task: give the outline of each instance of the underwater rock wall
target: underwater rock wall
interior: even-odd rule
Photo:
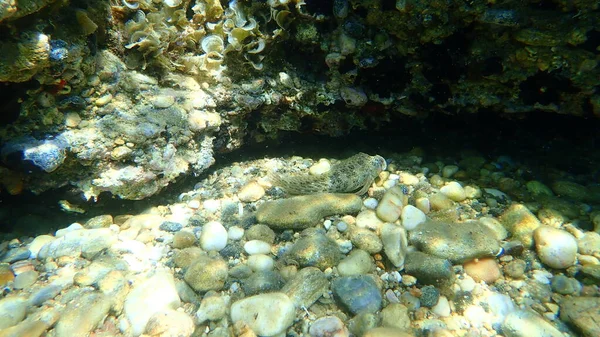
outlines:
[[[140,199],[154,194],[181,174],[199,174],[214,162],[213,153],[239,149],[248,138],[254,141],[277,137],[281,130],[338,136],[355,129],[376,128],[402,117],[424,118],[431,113],[458,114],[491,113],[520,117],[531,111],[587,116],[600,115],[600,94],[598,90],[600,41],[598,1],[543,0],[492,2],[466,2],[397,0],[316,0],[220,1],[215,0],[1,1],[0,9],[0,79],[3,115],[0,129],[2,188],[14,194],[26,189],[36,192],[71,184],[91,199],[105,191],[129,199]]]

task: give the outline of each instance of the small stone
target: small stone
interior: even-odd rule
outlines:
[[[450,182],[441,188],[440,187],[440,192],[450,199],[451,200],[458,202],[462,201],[466,199],[466,193],[463,187],[457,182],[452,181],[454,182]]]
[[[257,224],[249,228],[245,233],[247,241],[256,240],[260,240],[268,243],[272,245],[275,241],[276,234],[272,229],[265,225]]]
[[[316,164],[312,165],[309,169],[309,173],[312,175],[321,175],[330,171],[331,167],[331,164],[329,160],[325,159],[320,159]]]
[[[45,302],[50,299],[55,297],[63,290],[63,286],[54,283],[49,285],[42,288],[33,294],[30,298],[30,303],[35,306],[41,306]]]
[[[378,205],[376,211],[377,217],[383,221],[392,223],[399,219],[402,211],[402,208],[405,203],[406,196],[404,194],[400,186],[394,186],[385,192],[385,193]]]
[[[278,291],[282,288],[284,282],[280,274],[276,271],[267,270],[265,271],[260,271],[252,273],[251,275],[242,282],[242,287],[246,295],[253,295],[263,293]]]
[[[233,241],[236,241],[241,240],[244,235],[245,232],[243,228],[238,226],[230,226],[228,230],[228,238]]]
[[[296,262],[302,267],[314,266],[322,270],[332,267],[338,264],[341,259],[341,253],[337,244],[335,241],[321,233],[315,233],[314,235],[304,236],[297,240],[287,254],[286,258]]]
[[[454,278],[454,274],[451,263],[447,260],[416,251],[408,253],[404,266],[406,274],[414,275],[421,284],[429,284],[439,286],[448,285]],[[407,278],[404,276],[403,281]]]
[[[384,222],[380,220],[375,211],[367,209],[359,213],[356,218],[356,225],[358,228],[362,228],[374,230],[378,230],[382,226]]]
[[[309,329],[309,333],[311,337],[349,337],[350,333],[344,324],[338,317],[334,316],[327,316],[316,319],[311,325]]]
[[[0,287],[3,287],[10,282],[14,280],[15,276],[10,268],[9,264],[7,263],[0,263]]]
[[[155,313],[149,320],[145,329],[145,335],[153,337],[187,337],[191,336],[195,329],[195,325],[191,317],[190,317],[184,312],[168,309],[163,311]]]
[[[381,240],[377,234],[373,231],[368,229],[359,227],[352,230],[350,234],[350,239],[353,245],[372,254],[380,252],[383,248],[383,244]]]
[[[406,331],[410,329],[411,322],[408,309],[405,305],[398,303],[389,303],[381,312],[381,326],[386,327],[394,328]]]
[[[227,231],[221,223],[216,221],[211,221],[203,226],[199,241],[202,248],[206,251],[212,251],[210,250],[218,251],[222,249],[227,245],[227,241],[228,237]]]
[[[533,236],[535,241],[536,251],[541,261],[545,264],[556,269],[564,269],[570,267],[576,262],[577,254],[577,243],[574,237],[569,233],[563,230],[547,226],[541,226],[534,231]]]
[[[227,313],[228,306],[224,297],[218,296],[208,296],[201,300],[200,307],[196,313],[196,317],[199,324],[201,324],[208,320],[213,321],[219,320],[224,317]]]
[[[268,201],[259,206],[256,215],[257,221],[277,229],[301,229],[313,226],[323,218],[327,216],[338,214],[355,214],[359,212],[362,207],[362,200],[359,196],[352,194],[318,193],[318,194]]]
[[[566,181],[557,181],[552,184],[552,189],[558,196],[570,198],[577,201],[589,201],[593,200],[592,195],[587,187],[574,182]]]
[[[393,328],[381,327],[377,327],[379,328],[374,328],[367,331],[361,336],[366,337],[414,337],[414,335],[408,332],[399,329]]]
[[[30,270],[22,273],[16,276],[14,280],[14,285],[13,285],[15,289],[25,289],[30,287],[36,282],[38,277],[38,273],[34,270]]]
[[[385,254],[395,267],[401,270],[404,266],[405,259],[407,252],[407,245],[408,247],[406,230],[399,226],[389,223],[385,223],[381,229],[381,237]]]
[[[552,191],[549,187],[542,183],[534,180],[535,181],[530,181],[526,183],[526,187],[530,194],[531,193],[533,197],[547,196],[552,196],[554,195]]]
[[[228,266],[226,262],[220,258],[213,259],[205,256],[198,258],[188,269],[184,275],[184,279],[192,288],[198,292],[205,292],[211,290],[220,290],[224,285],[228,275]]]
[[[175,309],[179,307],[181,302],[176,289],[173,277],[167,271],[160,271],[151,277],[136,284],[126,297],[124,308],[124,313],[130,324],[133,335],[138,336],[143,333],[149,320],[155,313],[170,309]]]
[[[562,337],[563,335],[553,326],[536,313],[531,311],[520,310],[518,311],[514,311],[508,314],[502,324],[502,330],[507,337]]]
[[[22,321],[26,317],[28,305],[26,299],[22,297],[18,296],[14,296],[10,297],[6,297],[0,300],[0,330],[2,330],[15,325]]]
[[[533,231],[541,225],[540,221],[523,205],[519,204],[512,204],[500,217],[500,221],[511,234],[513,238],[522,242],[527,247],[531,247],[533,244]]]
[[[552,280],[551,284],[552,290],[560,294],[565,295],[578,295],[582,289],[582,285],[576,279],[572,278],[562,275],[556,275]]]
[[[423,197],[421,198],[417,198],[415,201],[415,206],[424,213],[427,214],[431,211],[431,207],[430,200],[427,198]]]
[[[171,95],[159,95],[152,98],[151,103],[155,106],[153,107],[164,109],[162,108],[167,108],[171,106],[175,103],[175,97]]]
[[[175,250],[173,256],[173,261],[177,267],[182,268],[187,268],[200,257],[205,256],[206,253],[198,247],[189,247],[178,250]]]
[[[298,271],[285,285],[281,291],[288,295],[297,307],[304,307],[309,308],[314,303],[326,292],[329,287],[329,282],[323,272],[317,268],[313,267],[307,267]]]
[[[583,255],[595,255],[600,256],[600,233],[592,232],[587,232],[582,237],[577,239],[578,248],[578,252]]]
[[[106,296],[100,293],[94,292],[90,292],[82,295],[69,304],[62,313],[54,329],[55,337],[88,336],[108,314],[110,307],[110,299]]]
[[[161,223],[159,227],[160,230],[168,232],[172,232],[172,233],[180,231],[183,227],[184,226],[180,223],[171,221],[165,221]]]
[[[69,127],[70,128],[74,128],[78,126],[81,122],[82,121],[80,115],[74,112],[69,112],[65,114],[65,126]]]
[[[378,203],[377,199],[373,198],[368,198],[363,201],[363,205],[367,208],[373,210],[377,208],[378,204]]]
[[[441,317],[446,317],[450,316],[451,312],[451,308],[450,304],[448,300],[445,296],[440,296],[437,303],[432,308],[432,312]]]
[[[108,93],[96,99],[96,101],[94,102],[96,106],[101,107],[107,104],[111,101],[113,97],[112,94]]]
[[[338,264],[337,268],[340,275],[342,276],[361,275],[369,273],[374,267],[371,257],[365,250],[355,249],[345,258]]]
[[[459,167],[455,165],[447,165],[442,168],[442,177],[446,178],[450,178],[459,171]]]
[[[172,244],[173,248],[179,249],[186,248],[190,247],[194,245],[196,241],[196,238],[194,234],[188,231],[178,231],[178,232],[174,234]]]
[[[466,273],[470,276],[477,282],[483,281],[488,284],[492,284],[502,276],[499,266],[496,262],[495,258],[480,258],[482,259],[477,259],[464,263],[463,267]]]
[[[358,276],[349,276],[337,278],[332,282],[331,287],[338,302],[352,314],[357,314],[363,312],[374,313],[381,309],[382,303],[382,297],[380,291],[372,277],[364,275]]]
[[[526,270],[527,265],[526,262],[520,259],[515,259],[504,266],[504,270],[505,274],[515,279],[520,279],[524,278]]]
[[[232,304],[231,309],[231,319],[233,323],[241,321],[247,324],[257,335],[264,336],[274,336],[282,333],[294,323],[295,313],[295,308],[293,303],[288,296],[282,293],[271,293],[261,294],[245,298]]]
[[[440,294],[439,290],[434,287],[434,286],[429,285],[422,288],[421,287],[421,292],[420,301],[422,306],[430,308],[437,304]]]
[[[106,228],[110,227],[113,223],[113,217],[110,215],[99,215],[101,216],[96,216],[86,221],[83,227],[88,229],[101,228]]]
[[[425,213],[416,207],[411,205],[407,205],[402,209],[401,220],[402,225],[405,229],[409,231],[414,229],[420,224],[427,220]]]
[[[44,245],[53,241],[57,239],[53,236],[49,235],[40,235],[35,238],[28,246],[28,248],[31,254],[30,253],[30,258],[34,258],[33,259],[37,258],[37,256],[39,252]]]
[[[19,247],[9,250],[2,258],[2,262],[13,263],[24,260],[28,259],[30,257],[31,253],[27,247]]]
[[[486,226],[476,221],[461,223],[427,222],[420,225],[418,230],[412,231],[409,238],[410,242],[423,252],[449,260],[455,263],[460,263],[478,258],[496,256],[500,251],[500,246],[493,232]]]
[[[258,254],[269,254],[271,251],[271,245],[268,243],[264,241],[260,240],[253,240],[246,242],[244,245],[244,250],[245,250],[247,254],[251,255]]]
[[[274,262],[273,258],[267,255],[261,254],[256,254],[248,257],[247,263],[250,268],[254,271],[268,271],[273,269],[274,267]]]
[[[571,297],[569,298],[565,298],[560,304],[560,318],[565,322],[573,324],[585,337],[595,337],[600,336],[600,297]]]
[[[349,106],[354,107],[360,107],[364,105],[368,102],[368,98],[362,89],[358,88],[348,87],[344,87],[340,89],[340,94],[345,103]]]
[[[445,210],[454,207],[454,202],[445,195],[446,194],[440,193],[436,193],[432,195],[431,195],[428,200],[429,200],[430,206],[432,210]]]
[[[254,202],[259,200],[265,195],[265,191],[263,187],[255,181],[252,181],[244,186],[238,193],[238,197],[240,201],[245,202]]]

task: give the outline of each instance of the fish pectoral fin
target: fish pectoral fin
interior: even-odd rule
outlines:
[[[356,192],[354,194],[361,195],[365,193],[366,193],[371,186],[372,182],[371,181],[367,181],[362,188]]]

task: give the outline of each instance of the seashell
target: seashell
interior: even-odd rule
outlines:
[[[275,20],[275,21],[278,25],[280,27],[283,29],[287,29],[293,19],[291,16],[290,18],[291,12],[287,10],[280,10],[282,11],[277,11],[274,16]]]
[[[223,52],[224,48],[224,43],[223,39],[219,36],[215,35],[208,35],[202,40],[201,45],[202,50],[207,54],[211,53],[212,52],[216,52],[220,54]]]
[[[123,0],[121,1],[124,6],[130,9],[135,10],[139,8],[139,4],[138,0]]]
[[[181,5],[182,1],[183,0],[163,0],[163,3],[167,6],[172,8]]]

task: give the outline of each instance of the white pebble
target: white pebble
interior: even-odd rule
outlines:
[[[444,296],[440,296],[438,302],[435,306],[432,307],[432,311],[437,315],[441,317],[446,317],[450,316],[451,310],[450,305],[448,299]]]
[[[578,248],[576,240],[571,234],[563,230],[547,226],[541,226],[536,229],[533,234],[536,250],[541,261],[545,264],[556,269],[565,269],[575,264],[577,256],[577,250]]]
[[[206,211],[210,213],[216,213],[220,208],[221,204],[220,200],[211,199],[203,202],[203,206],[205,210]]]
[[[332,224],[332,221],[328,219],[329,220],[325,220],[323,223],[324,228],[327,230],[329,230]]]
[[[348,224],[342,221],[341,221],[337,223],[336,226],[339,232],[345,232],[348,228]]]
[[[112,94],[109,93],[105,95],[101,97],[100,97],[95,101],[95,105],[99,107],[101,107],[107,104],[111,101],[113,97]]]
[[[68,233],[73,231],[80,230],[84,229],[84,228],[81,224],[77,223],[74,223],[69,226],[65,228],[57,230],[55,233],[55,237],[61,237]]]
[[[228,233],[228,238],[232,240],[237,241],[241,239],[243,237],[244,233],[244,229],[238,226],[233,226],[229,228]]]
[[[363,203],[364,206],[369,209],[374,209],[377,207],[378,203],[377,199],[373,198],[368,198],[364,200]]]
[[[329,172],[331,168],[331,166],[330,162],[326,159],[320,159],[319,162],[313,165],[309,168],[309,173],[312,175],[320,175]]]
[[[201,246],[203,250],[210,251],[214,250],[218,251],[222,249],[226,246],[227,242],[228,235],[227,231],[221,223],[215,221],[211,221],[203,226],[199,241]]]
[[[462,201],[466,199],[466,194],[464,188],[457,182],[451,181],[453,182],[450,182],[446,185],[441,188],[440,187],[440,192],[450,199],[454,201],[458,202]]]
[[[422,197],[424,198],[419,198],[415,200],[415,206],[419,209],[426,214],[427,214],[431,211],[431,207],[430,200],[427,198],[426,198]]]
[[[174,104],[175,100],[175,97],[167,95],[161,95],[154,97],[152,100],[152,104],[157,108],[167,108]]]
[[[383,226],[383,221],[378,218],[376,213],[372,210],[364,210],[359,213],[356,218],[356,226],[360,228],[368,228],[374,230],[378,229],[382,224]]]
[[[262,254],[269,254],[271,250],[271,246],[269,243],[259,240],[251,240],[244,244],[244,249],[249,255]]]
[[[422,211],[415,207],[411,205],[407,205],[402,209],[401,220],[403,227],[407,230],[412,230],[416,228],[420,224],[426,221],[426,215]]]
[[[288,296],[283,293],[266,293],[245,298],[232,304],[231,309],[231,319],[233,323],[240,321],[245,322],[255,334],[262,336],[274,336],[285,332],[285,330],[293,324],[296,310],[293,302]]]
[[[400,182],[406,185],[408,185],[413,186],[419,183],[419,178],[416,176],[410,173],[404,172],[402,172],[399,174],[399,178]]]
[[[396,180],[391,180],[387,179],[382,185],[384,188],[389,190],[390,189],[398,184],[398,181]]]
[[[376,213],[378,218],[385,222],[394,222],[399,219],[402,209],[404,202],[405,197],[402,190],[399,186],[395,186],[386,191],[381,201],[377,206]]]
[[[195,199],[188,201],[188,203],[187,204],[189,208],[196,209],[200,208],[200,201],[196,199]]]
[[[247,265],[255,272],[260,271],[268,271],[274,269],[274,262],[273,258],[267,255],[263,254],[256,254],[248,257]]]

